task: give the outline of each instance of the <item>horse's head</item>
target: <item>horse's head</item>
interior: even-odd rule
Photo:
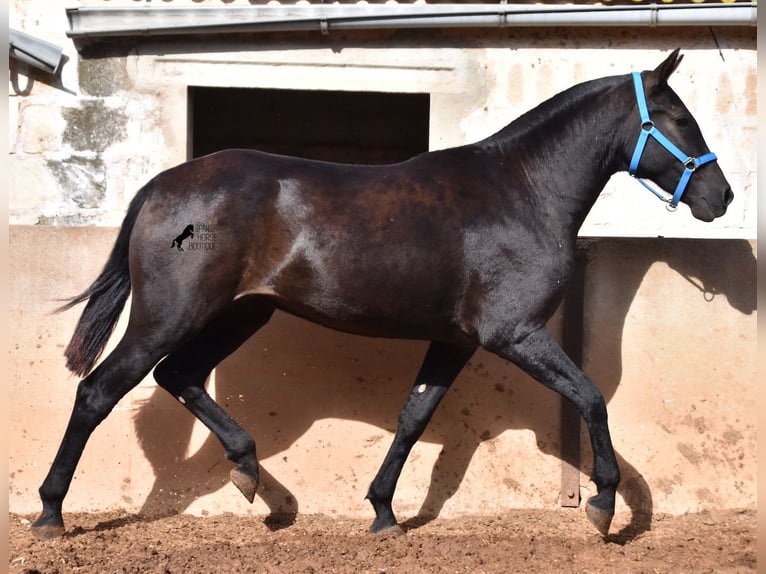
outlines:
[[[631,142],[633,152],[629,170],[634,177],[651,179],[672,197],[666,199],[671,207],[675,207],[679,201],[688,204],[695,218],[705,221],[710,221],[723,215],[733,198],[733,193],[716,160],[716,156],[711,153],[694,118],[678,96],[668,85],[668,79],[682,59],[677,48],[654,71],[647,71],[633,77],[635,116],[635,130]]]

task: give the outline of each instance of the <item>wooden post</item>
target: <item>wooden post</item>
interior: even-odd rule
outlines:
[[[581,418],[574,406],[566,399],[561,396],[560,403],[561,486],[560,501],[562,507],[578,507],[580,503],[580,450]],[[588,247],[578,241],[574,267],[563,309],[563,347],[571,359],[581,368],[583,355],[583,331],[585,272]]]

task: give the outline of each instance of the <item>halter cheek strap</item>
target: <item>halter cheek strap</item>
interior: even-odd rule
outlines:
[[[714,161],[718,158],[714,153],[710,152],[698,157],[693,157],[685,154],[664,135],[654,124],[650,119],[647,104],[640,73],[634,71],[632,75],[641,121],[641,129],[636,146],[629,165],[629,174],[635,178],[657,197],[668,203],[668,208],[674,210],[677,206],[687,187],[692,175],[697,168],[710,162]],[[669,152],[685,166],[682,174],[671,199],[666,199],[664,195],[644,180],[636,175],[640,160],[650,137],[654,138],[664,149]]]

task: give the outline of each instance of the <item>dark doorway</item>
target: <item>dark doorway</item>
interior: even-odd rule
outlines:
[[[376,164],[398,162],[428,150],[430,98],[428,94],[231,88],[190,87],[190,157],[197,157],[225,148],[251,148],[276,153],[328,161]]]

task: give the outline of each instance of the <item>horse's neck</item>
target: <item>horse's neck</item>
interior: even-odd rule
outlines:
[[[575,235],[599,194],[614,173],[625,168],[626,141],[624,125],[630,111],[625,103],[624,82],[617,78],[607,78],[579,85],[554,97],[517,119],[495,135],[479,143],[501,155],[502,164],[510,167],[514,193],[522,191],[530,194],[529,200],[545,211],[544,219],[552,225],[571,230]]]

